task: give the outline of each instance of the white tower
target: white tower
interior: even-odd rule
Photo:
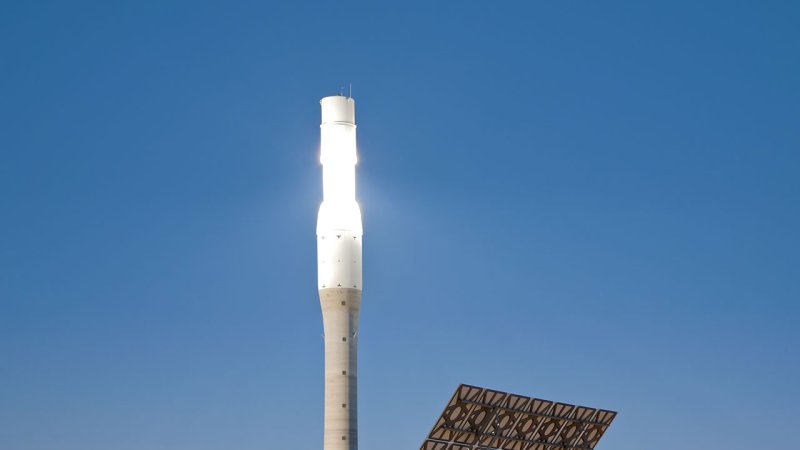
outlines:
[[[317,228],[318,260],[318,286],[324,325],[325,359],[324,445],[324,450],[358,450],[357,417],[357,351],[358,325],[362,288],[362,228],[360,208],[355,199],[356,130],[353,98],[338,95],[321,99],[321,161],[323,168],[323,201],[319,210]]]

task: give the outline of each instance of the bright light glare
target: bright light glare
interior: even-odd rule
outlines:
[[[348,230],[357,235],[362,235],[361,217],[360,209],[355,200],[355,165],[357,161],[356,150],[356,138],[355,127],[336,125],[322,125],[321,130],[321,162],[323,166],[323,202],[320,208],[317,231]]]
[[[323,189],[324,201],[328,202],[337,203],[351,201],[355,201],[355,166],[351,164],[332,164],[323,165]]]

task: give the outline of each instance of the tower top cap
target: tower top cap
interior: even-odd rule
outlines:
[[[321,122],[323,125],[327,123],[345,123],[355,125],[354,98],[340,95],[324,97],[320,100],[321,108]]]

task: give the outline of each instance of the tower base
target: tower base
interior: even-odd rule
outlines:
[[[361,290],[349,288],[327,288],[319,290],[324,325],[325,361],[324,450],[358,450],[357,416],[357,356],[358,324],[361,300]]]

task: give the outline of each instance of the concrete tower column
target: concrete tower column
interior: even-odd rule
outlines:
[[[318,264],[318,286],[324,326],[325,361],[324,450],[358,450],[357,415],[357,342],[362,283],[362,229],[360,209],[355,199],[356,131],[353,99],[345,96],[330,96],[320,100],[322,113],[321,130],[321,161],[323,168],[323,201],[320,207],[317,226]]]

